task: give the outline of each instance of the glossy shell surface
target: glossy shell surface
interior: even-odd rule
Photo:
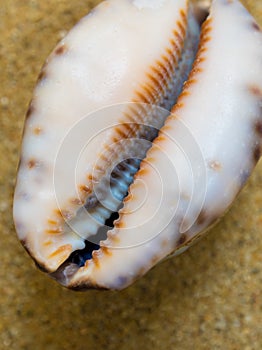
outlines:
[[[14,217],[19,238],[39,265],[66,286],[73,288],[91,288],[120,289],[126,287],[166,256],[182,252],[225,212],[243,186],[260,157],[262,129],[262,34],[255,21],[243,6],[236,0],[214,0],[199,33],[200,24],[196,15],[198,11],[184,0],[134,0],[111,0],[104,2],[76,25],[56,48],[47,61],[40,76],[27,117],[14,202]],[[81,267],[69,258],[73,252],[84,250],[87,240],[92,240],[102,222],[118,209],[123,198],[123,205],[113,227]],[[135,173],[134,181],[119,179],[115,186],[119,201],[108,194],[108,179],[115,166],[129,158],[142,158],[141,164],[124,166],[123,174]],[[156,139],[151,129],[160,129]],[[125,185],[123,190],[117,189],[117,183]]]

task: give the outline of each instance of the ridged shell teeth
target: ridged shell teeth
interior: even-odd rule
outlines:
[[[251,16],[237,0],[214,0],[199,34],[199,20],[204,12],[187,4],[187,0],[110,0],[97,7],[96,11],[82,20],[56,48],[42,71],[28,115],[22,149],[22,160],[18,175],[14,206],[14,216],[18,235],[35,260],[63,284],[71,288],[95,288],[120,289],[127,286],[165,257],[183,251],[226,211],[247,179],[260,156],[262,128],[261,110],[262,94],[262,34]],[[120,213],[112,230],[97,237],[100,227],[116,210]]]

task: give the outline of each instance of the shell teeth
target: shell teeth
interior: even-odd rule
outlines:
[[[223,214],[246,181],[261,154],[262,48],[262,35],[257,24],[237,0],[217,0],[212,2],[208,16],[209,2],[196,7],[183,0],[110,0],[102,3],[92,15],[85,18],[58,44],[40,73],[34,96],[28,110],[22,149],[22,160],[18,175],[14,206],[14,217],[19,237],[36,262],[62,284],[71,288],[95,288],[120,289],[127,286],[165,257],[183,251],[201,236],[205,230]],[[235,38],[241,38],[241,46]]]

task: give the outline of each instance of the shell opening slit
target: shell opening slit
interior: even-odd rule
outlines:
[[[159,129],[161,129],[175,104],[192,69],[197,52],[200,35],[200,26],[207,16],[207,11],[201,11],[201,20],[197,18],[193,13],[193,9],[190,9],[186,20],[183,13],[181,24],[185,28],[181,34],[178,60],[173,60],[171,52],[163,52],[164,60],[160,67],[156,65],[155,69],[163,69],[167,70],[163,90],[159,91],[157,84],[152,94],[158,95],[161,91],[162,96],[158,96],[155,101],[159,105],[149,105],[144,101],[134,100],[134,106],[130,107],[139,110],[134,113],[146,113],[143,118],[147,119],[147,114],[151,113],[153,116],[143,125],[132,123],[135,128],[140,128],[137,136],[139,146],[141,146],[139,140],[144,139],[150,142],[143,146],[135,153],[139,153],[140,158],[133,158],[127,159],[116,165],[112,171],[108,176],[111,180],[104,182],[111,184],[105,189],[111,191],[113,198],[110,204],[113,209],[104,208],[95,194],[91,195],[73,219],[79,230],[79,222],[83,222],[83,230],[90,230],[90,222],[86,223],[86,215],[83,215],[83,220],[79,219],[81,212],[87,211],[97,224],[93,230],[93,234],[90,238],[85,240],[85,246],[83,249],[74,251],[68,258],[51,276],[59,281],[63,284],[67,284],[70,277],[78,268],[84,266],[88,260],[93,259],[93,252],[97,251],[101,248],[100,243],[107,239],[107,232],[114,227],[114,223],[119,217],[118,211],[122,208],[124,198],[128,197],[128,189],[140,167],[141,162],[146,156],[147,151],[150,149],[152,143],[159,133]],[[114,199],[122,203],[119,205],[114,205]],[[155,119],[158,119],[157,124],[157,128],[154,127]],[[96,191],[99,195],[101,188],[97,187]],[[161,62],[161,55],[158,60]],[[167,65],[162,68],[162,64]]]

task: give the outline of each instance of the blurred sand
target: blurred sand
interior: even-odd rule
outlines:
[[[262,350],[262,238],[261,234],[262,224],[262,161],[257,167],[248,184],[224,219],[201,241],[186,253],[176,258],[165,261],[131,287],[121,292],[105,292],[93,291],[78,293],[66,290],[36,269],[33,263],[17,240],[12,220],[12,196],[23,125],[24,117],[40,67],[55,44],[97,1],[77,0],[73,2],[64,0],[2,0],[0,7],[0,73],[1,80],[0,107],[1,111],[0,124],[0,307],[0,349],[55,349],[137,349],[229,349]],[[262,26],[262,0],[242,0]]]

